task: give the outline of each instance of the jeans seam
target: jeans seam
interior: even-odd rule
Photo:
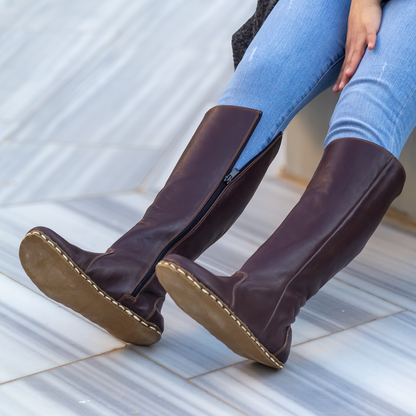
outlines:
[[[293,108],[287,115],[283,120],[277,127],[271,137],[275,137],[276,133],[281,130],[280,129],[280,128],[290,116],[307,98],[317,87],[331,70],[332,68],[338,64],[341,60],[345,58],[345,54],[344,54],[330,65],[330,67],[323,73],[319,79],[313,86],[305,95]]]

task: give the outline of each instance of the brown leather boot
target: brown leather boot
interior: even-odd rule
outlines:
[[[350,262],[363,248],[383,217],[390,204],[401,192],[405,179],[405,173],[401,165],[393,155],[379,146],[357,139],[346,138],[334,141],[327,146],[322,159],[308,187],[298,203],[277,230],[235,274],[229,277],[215,276],[189,259],[176,255],[170,255],[157,265],[156,272],[162,285],[181,308],[237,354],[275,368],[282,368],[289,355],[291,343],[291,326],[303,305],[330,279]]]
[[[163,329],[163,320],[161,309],[166,293],[155,276],[155,265],[168,254],[175,253],[194,259],[224,234],[239,216],[254,193],[280,146],[281,134],[276,137],[264,151],[238,172],[233,167],[261,117],[261,112],[251,109],[229,106],[216,106],[208,112],[179,161],[165,186],[148,209],[141,221],[117,241],[104,253],[87,252],[69,243],[53,231],[42,227],[33,228],[23,239],[20,250],[20,258],[25,271],[42,292],[51,298],[78,312],[124,341],[142,345],[153,344],[160,339]]]

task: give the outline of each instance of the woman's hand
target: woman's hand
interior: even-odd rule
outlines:
[[[364,55],[366,47],[371,50],[375,47],[377,35],[380,28],[382,16],[382,10],[380,5],[381,0],[352,0],[348,22],[348,28],[344,62],[337,80],[332,90],[334,92],[340,92],[350,80],[356,71],[360,62]]]

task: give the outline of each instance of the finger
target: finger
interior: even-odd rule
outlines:
[[[335,83],[332,89],[333,92],[335,93],[340,91],[339,86],[342,81],[346,70],[350,64],[351,56],[349,44],[347,42],[346,48],[344,61],[339,74]]]
[[[345,82],[344,78],[344,74],[345,70],[341,69],[340,73],[332,89],[332,91],[336,93],[337,92],[341,91],[339,87],[340,87],[341,83]]]
[[[369,33],[367,37],[368,48],[369,50],[373,50],[376,44],[377,38],[377,34],[375,33]]]
[[[355,73],[364,55],[365,51],[365,44],[362,44],[359,49],[354,50],[352,54],[351,58],[346,69],[343,73],[342,75],[342,79],[338,86],[338,89],[341,90],[346,86]]]
[[[336,81],[332,89],[333,92],[335,93],[339,91],[338,87],[342,79],[342,75],[344,71],[344,65],[343,65],[338,76]]]
[[[357,69],[364,55],[364,50],[360,50],[362,51],[355,51],[350,62],[348,67],[345,72],[345,75],[349,77],[350,78],[353,76]]]
[[[340,82],[341,82],[343,71],[344,73],[345,67],[345,58],[343,64],[339,73],[336,81],[332,89],[332,90],[334,93],[338,92],[338,87]]]
[[[360,35],[351,39],[347,40],[345,59],[339,75],[337,80],[332,90],[334,92],[338,92],[342,90],[349,81],[354,74],[364,54],[367,45],[367,41],[366,37],[363,33]]]
[[[349,55],[346,59],[345,64],[342,69],[339,76],[339,81],[337,85],[337,91],[341,91],[348,82],[350,78],[348,74],[348,69],[350,68],[351,64],[353,58],[351,53],[349,53]]]

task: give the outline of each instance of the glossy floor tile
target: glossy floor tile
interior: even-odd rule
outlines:
[[[11,23],[11,22],[15,20],[17,16],[25,10],[26,6],[30,5],[30,0],[11,0],[5,1],[0,2],[0,30]]]
[[[182,134],[201,107],[214,96],[219,99],[218,92],[224,84],[224,77],[232,72],[231,64],[228,60],[228,53],[214,50],[203,51],[186,48],[169,48],[165,46],[157,49],[146,47],[123,49],[113,47],[107,49],[97,57],[65,86],[12,136],[12,140],[36,142],[58,142],[111,144],[119,146],[132,145],[145,149],[162,149]]]
[[[230,58],[231,45],[230,40],[233,33],[255,12],[255,2],[251,0],[212,0],[208,2],[201,0],[158,0],[151,3],[129,26],[115,42],[119,45],[159,45],[163,44],[175,47],[179,45],[188,47],[209,48],[225,48]]]
[[[62,145],[53,144],[41,145],[28,143],[20,144],[11,140],[0,146],[0,185],[0,205],[4,205],[35,201],[75,197],[136,189],[149,172],[160,155],[160,151],[139,149],[124,149],[116,147],[105,147]]]
[[[25,119],[31,115],[51,97],[54,93],[91,59],[94,54],[110,40],[106,35],[95,37],[89,34],[63,33],[50,33],[44,32],[36,33],[21,31],[0,31],[0,94],[1,98],[0,105],[0,120],[4,121],[13,122]]]
[[[178,308],[171,298],[168,297],[163,307],[163,314],[165,321],[165,329],[161,342],[149,347],[131,346],[134,350],[147,357],[166,368],[183,377],[187,378],[210,372],[245,360],[245,358],[236,355],[223,344],[215,338],[204,328]]]
[[[386,225],[381,225],[360,255],[346,268],[337,276],[342,280],[361,289],[369,292],[405,308],[416,312],[416,256],[416,234],[404,232]]]
[[[12,133],[18,128],[18,124],[16,123],[11,123],[1,122],[0,120],[0,144],[11,136]]]
[[[109,351],[124,347],[123,343],[104,332],[17,283],[0,273],[1,298],[0,303],[0,384],[12,380]]]
[[[336,279],[332,279],[311,299],[307,303],[302,309],[295,323],[292,327],[293,331],[293,336],[292,345],[296,345],[356,326],[379,318],[388,316],[403,310],[404,309],[372,295],[345,284]]]
[[[241,415],[242,413],[186,381],[130,350],[124,350],[81,362],[0,386],[0,415],[5,416],[27,415],[40,416],[51,415],[74,416],[95,415],[106,416],[140,414],[152,416],[204,415],[221,416]]]
[[[66,31],[81,32],[95,32],[100,33],[115,34],[131,22],[136,20],[151,4],[152,0],[127,1],[129,0],[74,0],[70,1],[62,0],[38,0],[36,1],[26,2],[25,7],[21,7],[8,18],[6,26],[8,29],[19,30],[58,32]],[[16,4],[14,8],[9,6],[10,12],[18,8]],[[11,3],[17,3],[15,0]],[[20,0],[20,4],[24,0]]]
[[[113,198],[97,198],[93,199],[69,201],[58,203],[42,203],[25,205],[0,209],[0,222],[1,226],[0,239],[0,272],[5,274],[17,280],[24,285],[37,290],[23,270],[18,257],[18,252],[21,241],[29,230],[37,226],[45,226],[52,229],[68,241],[86,250],[96,252],[105,252],[109,246],[141,219],[143,214],[151,202],[149,198],[138,194],[129,193]]]
[[[160,159],[155,167],[155,168],[147,178],[144,184],[143,191],[152,195],[156,195],[161,190],[165,184],[185,149],[192,138],[199,125],[202,121],[205,115],[216,103],[215,100],[204,104],[188,121],[186,127],[176,139],[172,137],[170,146]]]
[[[404,312],[376,321],[293,348],[289,361],[283,370],[276,371],[257,364],[246,363],[194,379],[194,383],[220,398],[232,404],[250,416],[261,415],[283,415],[310,416],[314,415],[405,416],[416,414],[416,397],[413,393],[416,387],[416,382],[413,375],[416,370],[416,357],[414,346],[416,339],[416,315],[410,312]]]

